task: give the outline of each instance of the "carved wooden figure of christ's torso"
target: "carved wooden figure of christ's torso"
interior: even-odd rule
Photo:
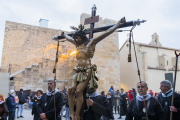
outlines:
[[[77,62],[77,68],[78,66],[81,67],[90,67],[91,65],[91,58],[93,58],[94,53],[95,49],[93,48],[96,46],[92,45],[94,46],[90,46],[88,47],[83,44],[83,45],[77,47],[77,56],[76,54]]]

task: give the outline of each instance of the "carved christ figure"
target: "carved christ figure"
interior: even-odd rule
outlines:
[[[76,60],[77,58],[77,65],[73,70],[69,84],[68,95],[68,100],[70,112],[70,117],[74,120],[80,120],[80,113],[82,106],[83,102],[83,92],[86,86],[91,79],[92,81],[94,77],[92,76],[94,68],[95,69],[96,69],[94,65],[91,65],[91,58],[93,58],[94,53],[96,44],[102,40],[115,31],[118,27],[122,25],[126,22],[125,17],[121,19],[120,19],[117,24],[110,28],[100,35],[96,37],[89,40],[88,39],[86,36],[85,32],[82,30],[84,29],[82,25],[81,24],[80,29],[76,30],[72,37],[67,35],[65,32],[62,32],[62,37],[63,35],[66,39],[68,41],[75,45],[77,49]],[[77,96],[76,109],[75,118],[74,115],[74,108],[75,94],[75,90]]]

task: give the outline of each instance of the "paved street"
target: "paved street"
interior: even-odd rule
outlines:
[[[24,118],[19,118],[19,120],[33,120],[33,116],[31,114],[31,109],[24,109],[23,114]],[[122,117],[122,119],[118,119],[119,115],[118,114],[114,114],[115,120],[125,120],[125,116]],[[18,120],[17,117],[16,120]],[[65,120],[64,118],[63,120]]]
[[[24,118],[21,118],[17,119],[16,117],[16,120],[33,120],[33,116],[31,115],[31,111],[33,110],[29,109],[25,109],[24,108],[23,113]],[[16,113],[16,115],[17,115],[17,114]]]

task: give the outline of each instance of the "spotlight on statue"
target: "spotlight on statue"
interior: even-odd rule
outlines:
[[[72,55],[76,53],[76,51],[74,51],[69,55]]]

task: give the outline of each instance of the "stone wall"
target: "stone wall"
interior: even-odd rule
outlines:
[[[9,64],[12,64],[12,71],[11,73],[24,68],[35,63],[41,62],[42,58],[46,58],[51,59],[56,56],[55,55],[56,51],[55,49],[51,49],[45,54],[44,55],[44,51],[47,45],[56,44],[57,44],[57,42],[52,40],[52,36],[58,35],[62,32],[59,30],[57,30],[46,28],[35,26],[18,23],[6,21],[4,40],[3,44],[3,48],[1,66],[4,69],[8,69]],[[68,51],[73,49],[76,48],[69,43],[67,42],[64,43],[61,43],[61,47],[62,45],[66,51]],[[13,70],[13,68],[16,69],[17,70]]]
[[[14,79],[11,83],[15,86],[15,90],[18,91],[19,91],[20,88],[27,89],[27,88],[33,90],[31,91],[36,91],[40,89],[44,91],[44,93],[47,89],[47,80],[55,77],[54,76],[53,70],[55,61],[54,60],[42,59],[42,62],[39,62],[39,64],[33,65],[27,68],[19,75],[21,77],[14,77]],[[57,75],[56,77],[58,81],[57,85],[57,89],[61,91],[64,86],[68,85],[68,81],[70,77],[72,69],[76,66],[76,61],[74,61],[75,57],[75,55],[72,56],[65,60],[63,58],[59,58],[59,61],[57,65],[57,72],[56,70]]]
[[[11,88],[8,87],[10,83],[9,77],[9,73],[2,71],[0,71],[0,94],[3,94],[5,99],[6,98],[8,97],[9,89]]]

